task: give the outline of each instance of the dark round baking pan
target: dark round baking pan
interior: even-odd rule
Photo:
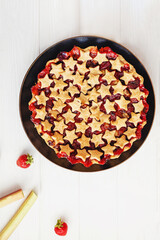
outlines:
[[[147,137],[151,128],[154,116],[155,108],[155,98],[153,88],[150,77],[147,72],[143,65],[134,54],[130,52],[127,48],[111,40],[106,39],[101,37],[91,36],[77,36],[59,42],[53,45],[47,49],[41,54],[37,58],[32,64],[28,70],[26,74],[22,83],[20,94],[20,114],[23,126],[27,135],[32,143],[39,152],[49,160],[54,163],[62,167],[73,170],[77,171],[86,172],[91,172],[103,170],[111,168],[123,162],[133,155],[141,146]],[[57,57],[57,54],[62,51],[70,51],[74,45],[84,48],[91,46],[96,46],[99,48],[107,46],[111,47],[113,51],[117,52],[117,53],[122,55],[128,62],[134,66],[137,72],[144,77],[144,84],[145,88],[149,91],[149,95],[147,99],[149,106],[149,110],[147,114],[147,123],[142,131],[142,136],[140,140],[135,141],[131,148],[127,151],[121,154],[118,158],[107,161],[106,164],[102,165],[95,164],[88,168],[84,167],[82,164],[78,164],[72,165],[67,159],[63,158],[59,159],[53,149],[49,147],[36,131],[33,124],[30,119],[31,113],[28,108],[28,103],[31,98],[31,88],[36,82],[38,73],[45,68],[46,62]]]

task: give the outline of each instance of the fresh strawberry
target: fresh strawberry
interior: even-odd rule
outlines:
[[[17,165],[22,168],[28,168],[33,162],[33,157],[31,155],[27,154],[24,154],[20,156],[17,161]]]
[[[57,224],[56,224],[54,229],[56,234],[61,236],[65,236],[67,233],[68,227],[66,223],[61,221],[61,219],[58,219],[57,222]]]

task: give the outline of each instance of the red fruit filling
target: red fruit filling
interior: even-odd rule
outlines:
[[[75,46],[70,52],[71,56],[75,59],[78,59],[80,56],[80,49],[79,48]]]
[[[98,51],[97,47],[92,47],[94,48],[91,48],[90,53],[90,55],[93,59],[94,58],[97,56]]]
[[[107,69],[109,71],[111,67],[111,63],[109,61],[105,61],[101,63],[100,68],[101,71]]]
[[[31,88],[32,93],[35,95],[39,95],[41,91],[41,83],[40,82],[38,83]]]
[[[133,81],[129,81],[127,87],[131,89],[135,89],[140,86],[140,82],[139,78],[137,78]]]

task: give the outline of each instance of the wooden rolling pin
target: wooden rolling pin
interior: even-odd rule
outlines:
[[[0,240],[7,240],[14,231],[19,224],[30,209],[36,200],[37,199],[37,195],[32,191],[31,192],[23,203],[15,214],[10,220],[6,226],[3,229],[0,233]]]
[[[24,196],[22,189],[20,189],[7,195],[1,198],[0,199],[0,208],[1,208],[11,203],[21,199],[25,197]]]

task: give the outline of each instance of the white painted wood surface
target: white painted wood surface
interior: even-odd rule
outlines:
[[[57,218],[62,217],[69,225],[68,235],[63,239],[70,240],[107,240],[160,240],[160,140],[159,136],[160,132],[160,50],[159,46],[160,40],[160,0],[154,0],[79,0],[0,0],[0,107],[1,111],[0,124],[0,197],[22,186],[26,196],[32,188],[38,193],[38,200],[26,217],[10,238],[12,240],[39,240],[62,239],[54,234],[54,225]],[[123,44],[136,54],[146,67],[152,79],[156,96],[156,117],[151,131],[147,140],[134,156],[124,163],[117,167],[106,171],[94,173],[81,173],[69,171],[61,168],[49,162],[34,149],[23,130],[19,114],[19,94],[21,83],[25,73],[32,62],[45,48],[62,39],[80,34],[97,35],[112,39]],[[35,163],[28,169],[24,170],[16,167],[16,160],[20,153],[30,152],[35,157]],[[4,226],[22,202],[22,200],[0,210],[0,230]]]

